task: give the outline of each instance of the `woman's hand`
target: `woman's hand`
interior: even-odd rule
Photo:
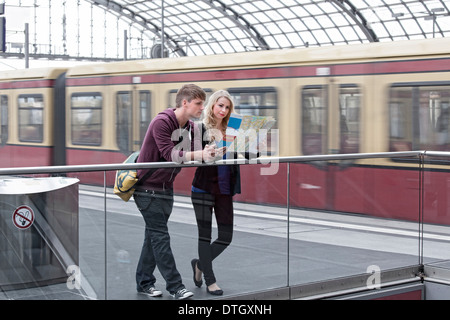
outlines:
[[[220,148],[215,148],[212,153],[212,156],[216,158],[222,158],[223,156],[226,152],[226,147],[222,147]]]

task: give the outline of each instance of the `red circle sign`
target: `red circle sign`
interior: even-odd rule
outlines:
[[[29,206],[23,205],[15,209],[12,219],[15,226],[20,229],[26,229],[30,227],[33,224],[34,220],[34,214],[33,210]]]

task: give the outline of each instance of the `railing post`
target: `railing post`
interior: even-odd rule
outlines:
[[[107,272],[108,268],[108,263],[107,250],[108,246],[107,239],[107,208],[107,190],[106,185],[107,187],[106,171],[103,171],[104,185],[104,190],[103,188],[104,195],[103,200],[104,198],[104,262],[105,266],[104,271],[104,296],[106,301],[108,298],[108,285],[107,287],[108,276]]]
[[[290,162],[288,162],[287,165],[287,287],[290,287],[290,276],[289,278],[290,272],[290,221]]]
[[[419,155],[419,192],[418,207],[419,205],[418,211],[419,219],[418,223],[419,227],[419,265],[423,267],[423,236],[424,232],[423,228],[424,220],[424,166],[426,151],[422,151]]]

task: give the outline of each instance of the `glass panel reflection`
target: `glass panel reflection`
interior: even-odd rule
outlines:
[[[442,163],[447,163],[450,159],[450,153],[439,152],[437,155],[427,155],[425,158],[423,178],[423,252],[423,264],[443,269],[450,269],[450,201],[449,197],[450,179],[450,173],[448,170],[448,165],[442,165]],[[444,161],[439,163],[436,159]]]
[[[365,274],[371,274],[375,271],[381,272],[391,269],[419,264],[418,222],[419,218],[419,204],[417,200],[419,193],[418,164],[400,168],[390,159],[360,159],[362,160],[320,161],[290,164],[289,253],[289,285],[295,285]]]

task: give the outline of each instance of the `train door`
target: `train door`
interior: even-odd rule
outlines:
[[[334,154],[355,153],[359,152],[361,93],[359,86],[355,84],[331,84],[329,85],[303,86],[301,96],[302,122],[302,155]]]
[[[8,96],[6,95],[0,95],[0,148],[5,146],[6,143],[8,139]]]
[[[354,83],[340,83],[331,78],[322,84],[302,86],[300,90],[301,120],[301,154],[308,155],[359,153],[360,143],[361,87]],[[337,177],[340,172],[349,168],[350,163],[316,161],[308,164],[308,168],[298,164],[297,177],[298,194],[295,200],[299,206],[304,207],[331,210],[335,210]]]
[[[6,145],[8,141],[9,137],[9,122],[10,116],[8,111],[9,97],[8,95],[0,93],[0,167],[7,167],[11,166],[11,157]]]
[[[133,90],[127,91],[118,91],[116,95],[116,139],[117,145],[121,153],[128,155],[134,151],[139,150],[151,119],[151,92],[148,90],[139,90],[133,87]]]

